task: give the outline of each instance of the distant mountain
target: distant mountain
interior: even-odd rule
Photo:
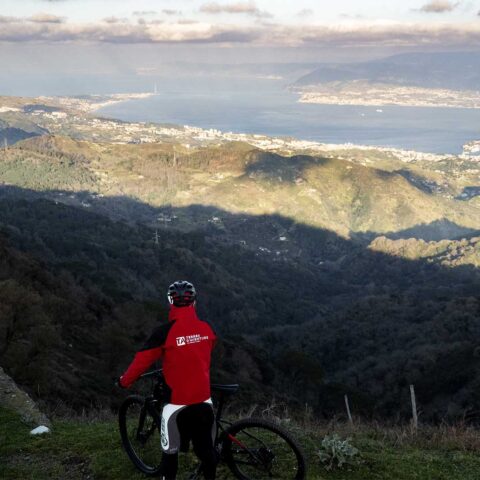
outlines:
[[[441,53],[408,53],[396,55],[382,59],[364,62],[344,64],[325,64],[320,66],[307,75],[301,77],[293,84],[297,87],[301,87],[322,84],[332,82],[347,82],[360,80],[378,84],[388,84],[429,88],[440,88],[456,90],[480,90],[480,52],[445,52]]]
[[[26,131],[18,128],[6,127],[2,128],[0,127],[0,146],[3,147],[6,145],[12,145],[22,140],[36,136],[40,136],[40,133]]]
[[[47,130],[32,122],[20,114],[13,114],[9,113],[1,116],[0,121],[0,145],[2,148],[6,145],[12,145],[22,140],[33,137],[46,134]]]

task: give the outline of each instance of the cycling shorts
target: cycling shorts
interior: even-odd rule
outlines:
[[[198,404],[190,405],[181,405],[167,404],[163,407],[161,423],[161,446],[164,453],[169,454],[177,454],[182,445],[182,451],[186,449],[185,444],[188,445],[190,438],[196,434],[198,429],[208,429],[212,437],[212,445],[214,441],[216,433],[216,427],[214,419],[212,399],[206,401]],[[189,413],[187,422],[177,422],[178,418],[184,416]],[[183,411],[184,415],[180,415]]]

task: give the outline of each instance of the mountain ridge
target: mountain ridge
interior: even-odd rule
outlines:
[[[310,73],[298,79],[294,85],[300,86],[340,81],[366,80],[371,83],[387,83],[397,85],[406,85],[430,88],[444,88],[456,90],[480,90],[480,84],[480,52],[435,52],[433,53],[403,53],[381,59],[347,64],[326,64],[317,68]],[[422,65],[421,74],[418,67]]]
[[[435,184],[397,162],[401,169],[376,168],[374,164],[364,164],[337,156],[293,155],[265,152],[245,144],[236,144],[229,147],[209,147],[193,151],[180,150],[174,154],[170,145],[124,146],[108,146],[54,136],[43,136],[21,142],[4,154],[3,176],[7,182],[17,179],[18,186],[33,187],[44,177],[45,187],[70,186],[73,190],[88,189],[101,195],[124,194],[135,196],[157,206],[168,204],[181,207],[196,203],[210,205],[240,213],[278,213],[312,225],[328,228],[348,237],[351,233],[372,231],[385,233],[443,219],[473,229],[479,229],[480,210],[475,204],[452,198],[461,188],[451,186],[437,192]],[[51,163],[56,170],[47,174],[32,175],[31,184],[25,176],[26,169],[44,171]],[[295,196],[296,202],[288,202]]]

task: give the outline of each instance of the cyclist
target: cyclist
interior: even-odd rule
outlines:
[[[161,432],[162,458],[161,467],[164,480],[175,480],[178,466],[178,450],[186,450],[191,439],[196,456],[202,463],[204,476],[208,480],[215,480],[217,458],[214,446],[215,424],[210,389],[210,371],[211,353],[217,337],[211,326],[198,318],[195,307],[197,294],[194,287],[189,281],[175,281],[168,289],[167,296],[170,303],[169,322],[155,329],[141,350],[137,352],[131,364],[119,380],[120,387],[128,388],[157,360],[161,359],[165,381],[170,390],[170,397],[162,412]]]

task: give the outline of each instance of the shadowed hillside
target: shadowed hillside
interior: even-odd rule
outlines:
[[[64,402],[78,407],[89,403],[108,405],[112,398],[111,380],[128,361],[159,317],[165,315],[164,289],[172,279],[186,277],[198,285],[201,315],[213,321],[226,340],[219,351],[217,378],[245,383],[244,398],[258,398],[259,384],[266,403],[272,394],[300,407],[306,402],[327,415],[342,409],[343,393],[350,392],[356,409],[365,413],[390,414],[404,410],[408,382],[416,383],[426,418],[474,414],[480,405],[476,396],[478,377],[477,353],[480,271],[471,264],[451,268],[449,263],[407,259],[378,252],[330,232],[297,223],[284,217],[237,215],[201,206],[170,210],[171,220],[158,230],[157,241],[151,227],[110,220],[106,216],[40,198],[40,193],[11,187],[1,189],[0,224],[6,238],[3,242],[2,317],[3,332],[0,338],[0,363],[18,382],[52,406]],[[124,203],[130,212],[156,211],[132,199],[101,198],[103,208],[110,213]],[[187,232],[171,225],[181,216],[197,219]],[[166,215],[165,210],[158,209],[155,215]],[[45,192],[49,196],[69,193]],[[299,251],[292,255],[290,243]],[[478,256],[478,243],[472,247]]]

